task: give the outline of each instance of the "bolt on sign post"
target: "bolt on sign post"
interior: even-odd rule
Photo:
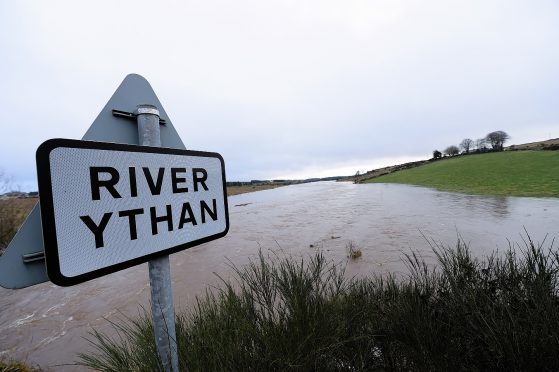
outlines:
[[[160,104],[145,80],[137,75],[129,75],[102,112],[88,133],[96,138],[103,137],[104,142],[52,139],[40,145],[36,153],[40,200],[40,225],[31,214],[28,227],[17,234],[8,259],[0,258],[0,269],[12,262],[19,265],[14,279],[0,273],[0,285],[18,288],[42,282],[41,270],[46,270],[49,280],[58,285],[67,286],[76,284],[148,261],[151,292],[151,303],[156,345],[165,371],[178,371],[178,361],[169,258],[170,254],[225,236],[229,228],[224,161],[218,153],[186,150],[167,117],[161,117]],[[35,241],[38,246],[27,248],[20,242],[32,242],[29,234],[37,232],[38,224],[43,240]],[[125,133],[117,129],[112,142],[107,121],[126,126]],[[123,105],[112,108],[108,107],[116,96]],[[130,118],[137,126],[135,135],[130,133]],[[139,96],[148,97],[148,105],[137,101]],[[115,143],[120,139],[130,144]],[[150,91],[137,89],[148,86]],[[127,90],[128,95],[117,95]],[[31,276],[28,272],[29,267],[33,268]]]

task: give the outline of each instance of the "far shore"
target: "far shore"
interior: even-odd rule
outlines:
[[[259,191],[276,188],[284,185],[276,184],[260,184],[258,185],[254,185],[232,186],[228,186],[227,189],[227,195],[230,196],[246,193],[254,192]]]

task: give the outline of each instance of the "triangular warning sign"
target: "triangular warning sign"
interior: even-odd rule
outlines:
[[[129,74],[124,80],[82,138],[83,140],[131,144],[139,144],[136,120],[129,120],[113,115],[113,109],[122,112],[134,112],[139,104],[150,104],[156,106],[160,113],[160,118],[166,123],[160,127],[161,147],[185,149],[184,145],[161,104],[147,80],[138,74]],[[13,289],[22,288],[48,281],[43,252],[44,252],[43,237],[41,227],[39,203],[37,204],[19,230],[0,259],[0,286]]]

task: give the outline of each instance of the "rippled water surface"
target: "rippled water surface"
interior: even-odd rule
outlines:
[[[511,242],[522,242],[520,234],[526,229],[535,241],[550,241],[559,237],[559,198],[542,198],[486,197],[443,192],[412,186],[380,184],[355,185],[348,183],[325,182],[291,186],[248,194],[239,195],[229,198],[231,228],[227,237],[176,254],[171,257],[175,309],[186,309],[207,286],[219,284],[216,274],[228,279],[231,264],[243,265],[260,250],[274,254],[307,255],[319,249],[330,259],[345,265],[348,275],[365,275],[372,272],[406,272],[400,259],[403,252],[419,251],[426,260],[432,262],[433,256],[427,238],[454,247],[459,233],[476,255],[482,256],[496,249],[505,250]],[[65,371],[79,370],[72,364],[78,352],[87,350],[88,345],[84,338],[92,328],[109,330],[108,322],[124,315],[134,316],[142,305],[149,309],[149,290],[147,268],[145,264],[72,287],[64,288],[47,283],[16,291],[0,289],[0,357],[23,359],[47,369]],[[362,257],[348,262],[346,247],[351,240],[362,252]]]

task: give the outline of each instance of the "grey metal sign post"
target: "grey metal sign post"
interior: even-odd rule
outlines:
[[[156,345],[160,357],[165,371],[179,371],[178,360],[175,325],[175,318],[172,291],[169,256],[167,255],[149,261],[149,274],[151,294],[151,306]],[[156,147],[161,147],[159,123],[159,111],[154,105],[139,105],[136,112],[137,116],[138,132],[140,145]]]

